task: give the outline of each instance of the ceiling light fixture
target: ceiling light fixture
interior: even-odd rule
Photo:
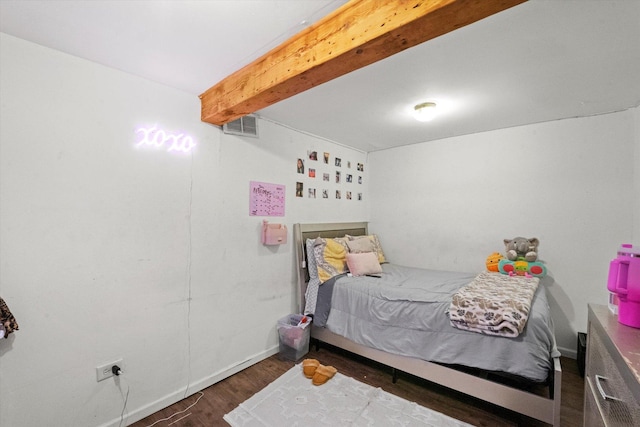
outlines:
[[[424,102],[419,104],[415,105],[414,110],[414,116],[418,121],[425,122],[431,121],[435,117],[437,113],[436,106],[436,102]]]

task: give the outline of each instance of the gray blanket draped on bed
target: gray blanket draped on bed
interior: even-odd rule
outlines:
[[[409,356],[440,363],[457,364],[492,371],[506,372],[540,382],[545,380],[551,367],[550,357],[558,357],[559,353],[556,348],[552,321],[544,287],[540,285],[533,298],[527,327],[517,338],[509,338],[489,336],[452,327],[447,313],[454,293],[474,279],[475,274],[420,269],[389,264],[382,264],[383,273],[381,278],[341,276],[320,286],[314,320],[315,326],[322,326],[357,343],[391,353]],[[331,302],[326,301],[327,294]]]

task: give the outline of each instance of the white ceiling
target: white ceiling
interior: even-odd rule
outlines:
[[[525,124],[625,110],[640,105],[640,0],[533,0],[403,52],[259,111],[261,117],[367,152],[392,147]],[[343,0],[201,0],[197,1],[105,0],[0,0],[0,31],[198,95],[227,76],[347,1]],[[407,112],[421,101],[434,101],[441,107],[439,116],[430,123],[416,122]]]

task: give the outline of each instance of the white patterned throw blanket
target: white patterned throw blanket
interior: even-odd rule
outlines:
[[[528,318],[533,298],[539,283],[538,277],[508,276],[500,273],[482,272],[475,277],[472,282],[462,288],[453,295],[449,311],[449,316],[452,326],[461,329],[489,335],[508,337],[516,337],[523,331]]]

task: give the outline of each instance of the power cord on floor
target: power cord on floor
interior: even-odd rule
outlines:
[[[192,292],[192,251],[193,247],[192,232],[192,219],[193,197],[193,153],[191,153],[189,193],[188,218],[188,236],[189,234],[187,261],[187,286],[188,290],[187,301],[187,376],[187,382],[184,394],[183,399],[187,397],[190,386],[191,376],[191,314]]]
[[[187,383],[183,397],[183,399],[187,398],[187,394],[190,388],[191,372],[191,317],[192,283],[192,276],[191,272],[192,266],[192,223],[191,219],[193,199],[193,154],[191,154],[191,174],[189,192],[188,230],[189,238],[187,261],[187,319],[187,375]],[[176,416],[184,413],[197,404],[204,395],[204,392],[198,392],[200,395],[194,403],[182,411],[179,411],[166,418],[157,421],[145,427],[151,427],[161,422],[170,420]],[[169,424],[170,425],[190,415],[190,413]]]
[[[187,371],[187,385],[183,397],[185,399],[190,388],[191,372],[191,310],[192,288],[192,277],[191,273],[192,263],[192,223],[191,219],[193,199],[193,154],[191,154],[191,172],[189,192],[188,230],[189,238],[189,242],[187,258],[187,289],[188,293],[187,298]],[[204,395],[204,392],[196,392],[200,395],[195,402],[182,411],[179,411],[166,418],[157,421],[145,427],[151,427],[161,422],[170,420],[176,416],[184,413],[197,404]],[[190,414],[189,414],[169,424],[170,425],[184,418]],[[127,388],[127,399],[129,390]],[[114,374],[119,375],[114,372]],[[126,399],[125,406],[126,408]],[[124,415],[124,407],[123,412]]]
[[[179,411],[166,418],[158,420],[155,422],[145,427],[151,427],[161,422],[170,420],[174,417],[178,415],[182,414],[186,412],[190,409],[195,406],[204,395],[204,393],[202,392],[196,392],[200,395],[195,402],[182,411]]]
[[[126,394],[124,398],[124,402],[123,407],[121,413],[121,418],[120,420],[119,427],[121,427],[124,421],[124,414],[127,406],[130,389],[128,383],[125,379],[125,382],[127,386]],[[117,377],[118,380],[120,380],[121,376],[124,372],[122,370],[118,365],[114,365],[111,370],[112,370],[113,375]]]

